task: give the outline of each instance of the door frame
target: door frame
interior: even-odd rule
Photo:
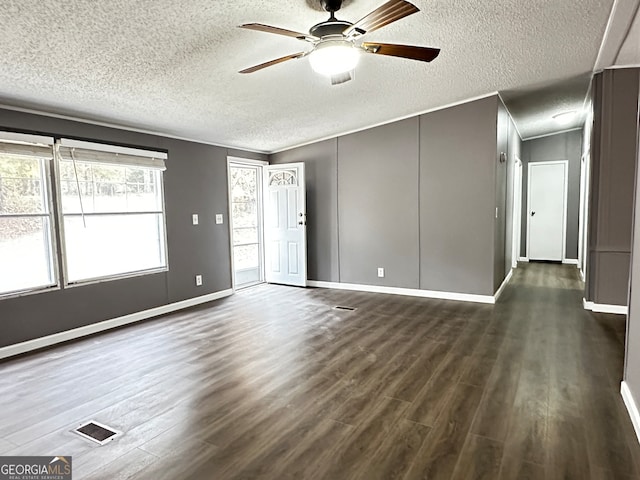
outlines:
[[[567,214],[568,192],[568,172],[569,164],[568,160],[560,160],[556,161],[528,162],[527,195],[527,236],[526,249],[527,257],[530,261],[530,221],[531,217],[530,210],[531,198],[530,200],[531,186],[531,170],[533,166],[552,165],[560,164],[564,165],[563,219],[562,240],[562,253],[561,260],[564,264],[566,260],[566,248],[567,226]]]
[[[257,182],[257,196],[259,204],[257,207],[259,227],[259,239],[260,245],[259,249],[261,274],[261,279],[254,284],[243,285],[239,288],[244,288],[265,282],[264,224],[263,191],[263,167],[270,164],[266,161],[257,160],[231,156],[227,156],[227,183],[228,205],[227,213],[230,255],[230,269],[232,288],[233,293],[237,290],[236,283],[234,263],[233,219],[232,218],[232,196],[230,180],[230,170],[232,166],[258,167],[259,175]]]
[[[517,268],[518,262],[520,257],[522,218],[522,195],[523,165],[521,160],[516,156],[514,161],[513,180],[513,198],[512,239],[512,268]]]
[[[590,146],[587,146],[586,150],[581,158],[581,179],[580,202],[579,239],[578,237],[579,245],[578,257],[579,263],[578,267],[583,281],[586,281],[588,250],[589,218],[590,179]]]

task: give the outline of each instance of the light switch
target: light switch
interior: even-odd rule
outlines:
[[[193,225],[198,225],[199,223],[199,219],[198,214],[193,214],[192,217],[192,221]]]
[[[223,224],[223,214],[216,214],[215,217],[215,223],[218,224]]]

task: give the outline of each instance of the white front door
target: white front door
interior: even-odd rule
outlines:
[[[292,163],[290,164],[264,166],[265,246],[265,276],[266,282],[298,286],[306,286],[307,279],[306,258],[306,212],[304,163]]]
[[[529,164],[528,199],[528,256],[530,260],[539,260],[562,261],[564,254],[566,214],[566,189],[567,161],[559,162],[542,162]]]

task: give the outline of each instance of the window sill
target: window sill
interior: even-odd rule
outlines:
[[[168,267],[159,268],[115,275],[99,277],[71,282],[64,285],[64,289],[74,288],[107,282],[140,277],[162,273],[169,271]]]
[[[61,290],[60,285],[53,285],[49,286],[35,287],[30,289],[0,294],[0,301],[8,299],[16,298],[34,295]]]

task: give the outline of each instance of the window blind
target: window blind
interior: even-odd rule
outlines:
[[[58,143],[57,147],[59,156],[61,160],[101,164],[112,165],[125,165],[158,170],[166,170],[165,160],[168,154],[162,152],[158,152],[101,144],[85,142],[81,142],[67,139],[61,139]]]
[[[11,132],[0,132],[0,154],[22,157],[34,157],[46,159],[53,159],[53,138],[24,134],[19,134]]]

